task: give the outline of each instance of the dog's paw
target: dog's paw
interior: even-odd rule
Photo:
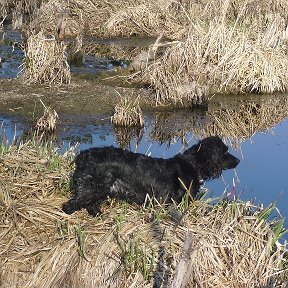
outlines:
[[[92,205],[85,207],[87,211],[89,214],[90,215],[94,217],[99,213],[101,212],[99,206],[100,205],[95,204],[93,205]]]
[[[80,209],[77,204],[75,200],[69,200],[69,201],[63,204],[62,209],[65,213],[70,215],[71,214]]]

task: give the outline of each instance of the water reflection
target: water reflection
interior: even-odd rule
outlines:
[[[142,127],[135,127],[131,128],[123,127],[116,127],[115,125],[114,130],[114,131],[116,142],[119,147],[127,149],[131,151],[131,147],[130,144],[131,142],[135,142],[137,147],[139,145],[141,141],[143,136],[144,130]]]
[[[230,140],[235,143],[239,144],[239,141],[251,138],[254,134],[268,130],[285,119],[288,115],[288,100],[287,95],[283,95],[255,96],[251,95],[250,97],[231,97],[217,98],[209,103],[207,111],[195,111],[192,113],[185,112],[177,113],[179,112],[162,113],[156,114],[154,127],[152,129],[151,138],[157,141],[170,143],[175,137],[183,140],[187,132],[191,132],[196,138],[201,139],[210,136],[219,135]]]

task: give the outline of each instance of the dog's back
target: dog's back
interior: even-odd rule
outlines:
[[[151,195],[154,193],[157,198],[162,198],[167,201],[167,196],[177,190],[178,184],[178,175],[182,169],[173,159],[154,158],[143,154],[130,152],[119,148],[108,147],[102,148],[92,148],[81,152],[77,157],[75,161],[76,169],[73,176],[72,184],[74,192],[82,188],[83,184],[82,178],[85,177],[86,181],[85,187],[88,187],[87,182],[90,178],[94,183],[94,193],[106,193],[107,196],[116,197],[121,199],[125,199],[129,202],[134,202],[141,204],[145,198],[147,193]],[[187,173],[189,169],[185,169]]]

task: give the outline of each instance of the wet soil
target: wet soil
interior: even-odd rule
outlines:
[[[33,85],[28,86],[24,84],[18,79],[4,79],[0,80],[0,99],[1,103],[0,108],[0,113],[3,113],[11,115],[24,115],[31,117],[34,112],[34,105],[36,110],[41,109],[40,99],[47,105],[55,109],[60,113],[81,114],[98,114],[113,113],[115,105],[119,100],[120,96],[126,96],[137,97],[140,93],[144,98],[149,95],[149,92],[144,89],[113,86],[105,84],[105,80],[94,79],[86,80],[80,77],[73,77],[71,83],[71,84],[58,87],[41,86]],[[113,80],[108,81],[113,82]]]

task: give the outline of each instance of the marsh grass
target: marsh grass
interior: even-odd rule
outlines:
[[[168,45],[150,64],[143,67],[144,73],[136,75],[136,81],[141,81],[152,85],[156,89],[155,100],[156,104],[178,104],[186,106],[205,103],[210,95],[214,93],[270,93],[287,91],[288,84],[286,67],[287,51],[287,29],[283,10],[287,9],[287,2],[281,1],[275,4],[270,1],[254,1],[253,3],[263,15],[256,15],[248,1],[240,1],[236,4],[232,1],[225,1],[220,3],[215,1],[204,1],[196,3],[189,1],[176,2],[170,1],[164,1],[157,3],[139,3],[135,1],[129,8],[115,9],[115,14],[111,13],[106,29],[114,29],[111,34],[121,35],[126,29],[132,33],[158,36],[162,34],[170,39],[177,40]],[[165,19],[162,26],[161,19]],[[178,11],[174,16],[173,11]]]
[[[3,13],[15,11],[14,22],[23,22],[22,28],[30,42],[40,32],[55,39],[59,36],[57,32],[65,21],[62,35],[77,38],[75,52],[81,50],[83,34],[105,38],[117,37],[144,36],[162,37],[170,42],[159,41],[158,46],[162,48],[156,53],[152,59],[147,56],[147,64],[141,68],[142,72],[134,76],[134,81],[147,83],[155,88],[155,96],[152,104],[162,105],[173,104],[188,106],[205,103],[213,93],[269,93],[287,91],[288,86],[287,63],[287,46],[288,32],[286,20],[287,1],[281,0],[276,2],[272,0],[236,1],[193,1],[189,0],[179,1],[166,0],[156,1],[125,1],[75,0],[71,1],[57,0],[42,1],[36,0],[24,0],[1,4]],[[67,71],[66,60],[62,57],[63,44],[54,49],[55,59],[59,59],[60,63],[53,69],[44,73],[54,80],[52,74],[58,75],[56,70],[61,69],[61,76],[56,78],[62,80],[56,82],[69,82],[70,78]],[[45,76],[36,77],[38,69],[42,73],[40,61],[39,66],[33,64],[37,69],[29,68],[28,79],[40,82]],[[38,54],[30,52],[29,59],[35,58],[35,62],[39,63]],[[25,13],[31,16],[25,20]],[[120,51],[121,56],[126,54]],[[33,50],[38,51],[35,46]]]
[[[146,66],[142,75],[137,75],[136,80],[142,77],[143,81],[152,83],[156,90],[155,100],[157,104],[174,103],[186,106],[204,103],[212,93],[228,93],[232,94],[245,93],[270,93],[287,91],[288,86],[286,65],[287,53],[287,45],[286,36],[282,36],[285,27],[272,22],[270,27],[263,29],[256,36],[243,31],[241,26],[237,28],[228,26],[224,20],[220,26],[217,20],[207,25],[199,22],[189,28],[185,39],[167,47],[164,53],[150,65]]]
[[[0,185],[0,216],[1,221],[0,246],[1,280],[5,285],[23,287],[115,287],[148,287],[170,285],[173,279],[175,270],[181,258],[183,243],[188,229],[192,234],[194,243],[191,260],[192,270],[189,279],[189,287],[266,287],[270,285],[280,287],[285,281],[285,247],[277,241],[286,231],[280,219],[271,220],[269,216],[275,209],[273,205],[265,209],[255,206],[251,203],[221,201],[215,205],[215,199],[204,198],[188,204],[186,197],[180,206],[167,207],[154,199],[147,199],[145,206],[141,207],[113,200],[102,206],[102,214],[93,218],[81,211],[69,216],[62,212],[61,207],[68,197],[60,192],[66,188],[72,168],[70,164],[74,156],[73,150],[59,156],[50,144],[40,145],[36,140],[16,145],[9,146],[1,156],[0,161],[1,180]]]
[[[48,38],[43,35],[41,31],[38,34],[30,36],[27,41],[27,48],[25,52],[24,66],[23,77],[24,82],[28,84],[33,84],[40,83],[52,85],[60,85],[64,83],[70,83],[71,75],[69,66],[67,62],[67,58],[65,52],[66,47],[63,42],[59,42],[54,38]]]
[[[89,24],[86,28],[85,32],[89,35],[99,36],[105,38],[115,37],[144,36],[158,36],[163,30],[168,35],[172,35],[176,29],[182,30],[183,27],[177,17],[174,17],[176,12],[178,11],[176,2],[167,0],[156,1],[143,1],[139,0],[135,1],[109,1],[104,2],[96,0],[93,0],[83,6],[83,16]]]
[[[111,118],[111,122],[116,126],[132,127],[134,126],[143,127],[144,125],[144,119],[142,111],[139,104],[139,97],[135,98],[137,99],[133,99],[126,97],[120,97],[120,101],[116,104],[115,108],[115,112]]]
[[[37,121],[35,126],[35,130],[38,132],[50,133],[54,132],[56,128],[56,124],[57,120],[59,117],[56,111],[50,107],[45,105],[41,99],[40,101],[44,109],[44,113],[43,114]]]

